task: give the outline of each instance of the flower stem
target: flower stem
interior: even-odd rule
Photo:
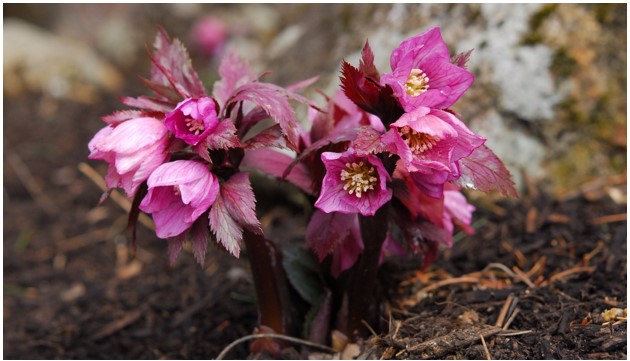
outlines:
[[[377,211],[374,216],[368,217],[359,215],[359,219],[362,238],[364,242],[364,250],[354,267],[348,289],[348,329],[349,335],[355,339],[367,337],[368,329],[364,323],[373,321],[371,315],[377,314],[371,311],[377,307],[375,294],[377,279],[377,272],[382,246],[386,237],[389,212],[389,206],[384,206]]]

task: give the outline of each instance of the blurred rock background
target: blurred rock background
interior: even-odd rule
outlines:
[[[474,85],[454,107],[471,128],[489,138],[488,145],[506,162],[520,186],[524,172],[530,179],[539,180],[555,193],[565,193],[593,178],[626,173],[627,57],[627,4],[452,4],[273,4],[244,4],[222,5],[198,4],[118,4],[96,5],[68,4],[4,4],[4,105],[11,108],[11,100],[24,95],[40,97],[40,107],[32,111],[44,117],[58,111],[59,103],[69,101],[110,112],[123,106],[116,105],[118,96],[144,94],[138,75],[148,76],[149,64],[145,48],[151,46],[158,23],[188,47],[195,66],[209,89],[216,78],[216,70],[221,54],[234,49],[258,71],[272,70],[267,80],[287,85],[315,75],[322,76],[316,86],[331,95],[338,87],[339,66],[343,58],[357,65],[360,48],[368,38],[375,54],[377,66],[381,71],[389,71],[389,54],[403,39],[439,25],[452,54],[474,48],[469,67],[476,77]],[[223,45],[210,34],[202,45],[194,26],[208,15],[223,23],[224,28],[207,26],[210,31],[225,32],[227,39]],[[98,117],[70,120],[95,131],[102,126]],[[310,95],[322,102],[322,97],[311,91]],[[75,151],[88,154],[87,147]],[[5,122],[21,121],[5,118]]]

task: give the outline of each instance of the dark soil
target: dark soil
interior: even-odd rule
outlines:
[[[131,258],[125,213],[112,199],[97,207],[101,191],[77,167],[87,156],[86,143],[102,125],[95,119],[118,106],[112,102],[85,105],[33,95],[5,102],[4,119],[4,357],[10,359],[212,359],[229,343],[253,332],[257,322],[254,291],[245,256],[236,261],[218,249],[210,249],[204,268],[197,265],[189,251],[182,254],[173,268],[168,266],[165,243],[140,226],[137,257]],[[614,307],[625,309],[627,284],[625,174],[616,178],[600,179],[562,198],[553,198],[531,186],[520,200],[478,203],[477,235],[461,239],[426,271],[420,271],[416,260],[387,262],[380,271],[384,284],[389,285],[389,301],[382,313],[384,333],[364,343],[362,358],[438,359],[487,358],[480,334],[492,359],[626,359],[627,323],[615,320],[605,325],[601,313]],[[269,238],[283,241],[295,239],[303,232],[304,217],[290,191],[270,190],[267,182],[256,182],[255,189],[276,202],[272,208],[258,209]],[[245,342],[230,352],[227,358],[244,358],[250,356]],[[87,162],[103,174],[104,164]],[[506,312],[495,326],[505,304]],[[307,348],[299,355],[310,356]],[[624,200],[617,204],[618,192]]]

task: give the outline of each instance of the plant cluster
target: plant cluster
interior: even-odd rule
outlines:
[[[470,234],[473,208],[459,189],[470,188],[517,196],[509,173],[495,154],[484,144],[486,139],[470,130],[450,108],[473,83],[473,75],[465,68],[470,51],[451,57],[438,27],[403,41],[390,55],[391,73],[377,71],[373,53],[366,41],[358,68],[344,61],[341,68],[341,89],[320,106],[298,92],[316,82],[317,77],[284,87],[264,82],[235,54],[226,55],[218,69],[219,78],[209,95],[194,69],[183,45],[160,30],[155,40],[150,77],[142,80],[152,92],[152,96],[124,97],[120,101],[135,109],[118,111],[101,118],[108,124],[89,142],[90,157],[110,164],[105,178],[108,189],[121,188],[134,202],[129,218],[135,238],[135,225],[140,211],[153,215],[157,237],[167,240],[169,260],[173,263],[187,241],[197,261],[203,265],[209,242],[238,257],[244,243],[251,265],[259,304],[261,329],[272,332],[302,336],[321,343],[328,341],[331,328],[355,338],[365,337],[365,321],[373,323],[379,304],[376,294],[377,269],[386,257],[417,255],[425,265],[436,259],[440,245],[451,247],[455,227]],[[256,213],[256,196],[250,184],[249,172],[256,170],[296,185],[313,203],[313,211],[304,236],[305,247],[278,247],[265,237]],[[290,101],[307,105],[307,119],[299,123]],[[269,350],[279,345],[258,342]]]

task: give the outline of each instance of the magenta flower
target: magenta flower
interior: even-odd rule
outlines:
[[[441,197],[441,191],[436,195],[436,191],[445,181],[457,179],[460,175],[459,160],[470,155],[474,150],[482,145],[486,139],[469,130],[466,125],[449,112],[421,107],[413,111],[404,114],[395,122],[390,125],[390,129],[382,138],[383,142],[393,153],[398,154],[409,172],[424,190],[436,197]]]
[[[447,230],[449,235],[452,235],[455,225],[467,234],[474,234],[474,229],[470,226],[472,221],[472,214],[476,208],[468,203],[464,195],[459,191],[458,187],[450,184],[449,183],[444,191],[444,202],[443,225],[445,230]],[[452,244],[452,238],[445,240],[449,248]]]
[[[221,19],[211,16],[206,16],[195,22],[192,31],[193,40],[204,53],[208,55],[213,55],[220,52],[226,40],[227,34],[227,30],[225,24]]]
[[[180,139],[191,145],[195,145],[204,140],[217,128],[219,121],[217,114],[217,106],[214,99],[209,97],[202,97],[200,98],[190,98],[180,102],[174,110],[167,114],[164,123],[170,132],[174,134],[176,138]]]
[[[161,238],[168,238],[178,236],[190,228],[195,220],[202,214],[207,211],[214,202],[219,191],[218,180],[206,166],[199,162],[186,160],[178,160],[161,165],[155,170],[148,179],[148,192],[139,207],[142,211],[152,214],[156,227],[156,235]]]
[[[456,102],[470,86],[474,80],[474,76],[466,70],[451,63],[448,49],[442,38],[439,28],[433,28],[421,34],[404,41],[391,53],[390,62],[392,74],[385,73],[381,74],[381,83],[392,87],[393,91],[405,111],[410,112],[421,106],[442,109],[447,108]]]
[[[135,118],[123,122],[114,127],[110,125],[100,130],[88,144],[90,152],[89,158],[104,160],[110,164],[105,180],[109,189],[120,187],[124,189],[129,197],[133,196],[141,183],[148,179],[150,174],[167,159],[168,133],[162,122],[153,118]]]
[[[343,153],[323,152],[321,158],[326,169],[326,174],[323,179],[320,196],[314,205],[326,213],[334,212],[347,213],[360,213],[366,216],[374,215],[376,211],[392,197],[392,190],[387,188],[386,182],[390,180],[390,176],[379,159],[372,155],[361,155],[355,154],[354,150],[350,149]]]

